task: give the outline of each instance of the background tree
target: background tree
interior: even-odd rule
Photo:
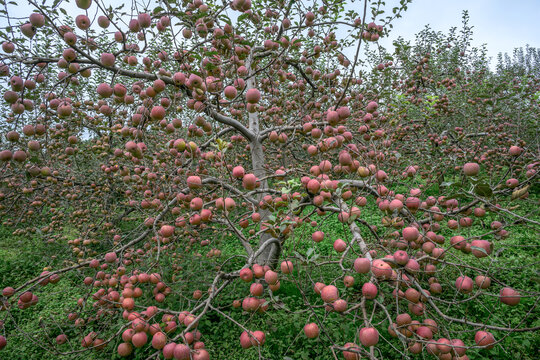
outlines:
[[[497,59],[497,71],[500,73],[509,72],[516,76],[522,76],[529,75],[534,78],[537,78],[540,73],[540,54],[539,49],[528,46],[524,48],[515,48],[511,58],[506,52],[505,54],[499,53]]]

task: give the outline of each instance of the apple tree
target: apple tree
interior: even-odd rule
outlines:
[[[539,78],[491,72],[484,49],[470,48],[471,31],[465,13],[463,30],[446,35],[425,29],[414,44],[399,38],[390,51],[378,44],[411,2],[355,1],[296,1],[274,0],[109,2],[100,0],[52,1],[27,0],[31,12],[22,17],[13,15],[15,5],[4,1],[0,73],[3,104],[0,145],[0,218],[14,236],[37,237],[44,243],[64,249],[44,271],[25,282],[11,284],[2,290],[0,349],[9,350],[10,337],[23,336],[45,352],[68,359],[80,356],[182,359],[237,358],[412,358],[420,354],[439,359],[468,359],[468,354],[508,354],[507,339],[538,330],[540,288],[534,277],[539,265],[532,259],[513,262],[522,249],[539,246],[538,237],[525,240],[519,229],[538,235],[538,158]],[[18,326],[56,283],[70,281],[79,296],[70,300],[64,313],[39,320],[42,326],[33,333],[23,333]],[[235,335],[231,341],[223,329]]]

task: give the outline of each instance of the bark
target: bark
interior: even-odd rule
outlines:
[[[258,113],[249,113],[249,130],[254,135],[250,141],[250,151],[253,173],[258,179],[262,179],[266,177],[266,161],[261,138],[260,137],[260,126]],[[261,233],[259,240],[259,248],[265,248],[257,257],[254,262],[261,265],[268,265],[274,268],[278,261],[280,255],[281,249],[279,242],[275,241],[273,243],[264,245],[267,242],[272,242],[275,238],[266,233]],[[270,215],[270,211],[261,209],[259,212],[261,216],[261,224],[264,224],[268,219]],[[256,87],[254,76],[250,76],[246,83],[246,91]],[[268,189],[268,180],[261,180],[260,186],[262,190]],[[262,191],[257,195],[257,200],[260,202],[267,192]],[[246,65],[249,70],[251,75],[252,54]]]

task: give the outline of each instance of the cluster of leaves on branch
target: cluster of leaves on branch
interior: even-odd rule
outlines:
[[[10,14],[12,4],[4,2],[0,72],[4,115],[0,127],[0,219],[14,236],[37,237],[44,243],[69,249],[69,255],[55,257],[55,264],[24,283],[8,284],[0,296],[0,349],[9,350],[10,337],[48,338],[38,346],[57,357],[74,358],[84,352],[123,357],[205,360],[222,351],[207,344],[212,330],[207,320],[217,317],[237,332],[234,347],[246,353],[237,357],[284,358],[296,352],[297,337],[318,343],[321,358],[407,358],[422,354],[441,359],[468,359],[467,353],[492,352],[517,333],[538,331],[540,288],[537,282],[517,283],[503,263],[518,225],[538,231],[538,133],[540,79],[534,71],[520,72],[510,67],[490,72],[485,49],[470,48],[471,30],[466,12],[461,32],[453,28],[447,36],[425,28],[413,45],[399,38],[390,52],[378,43],[411,1],[402,0],[389,10],[383,1],[356,1],[358,12],[346,9],[342,1],[305,1],[266,0],[134,2],[117,6],[101,0],[76,0],[76,13],[67,13],[64,1],[27,1],[34,11],[21,19]],[[68,281],[77,287],[80,297],[72,300],[65,312],[44,320],[34,334],[22,334],[18,324],[49,289]],[[262,328],[265,319],[276,319],[280,313],[302,323],[302,334],[288,334],[285,354],[274,352],[283,339]],[[503,309],[498,311],[470,312],[471,305]],[[352,324],[347,332],[336,330],[339,323]],[[538,268],[537,263],[521,264],[530,272]],[[500,315],[513,306],[511,319]]]

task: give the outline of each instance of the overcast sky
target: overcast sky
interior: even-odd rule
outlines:
[[[401,36],[407,40],[414,40],[416,34],[428,23],[434,30],[447,32],[449,28],[454,26],[461,27],[462,10],[469,10],[470,23],[474,28],[473,45],[487,44],[489,56],[494,58],[493,64],[499,51],[511,53],[514,48],[527,45],[540,48],[540,0],[413,0],[402,18],[394,21],[394,26],[390,38],[380,40],[385,47],[389,48],[396,37]],[[19,0],[17,7],[9,7],[12,16],[27,16],[34,8],[25,4],[26,0]],[[83,13],[80,9],[76,8],[73,1],[61,5],[71,14]],[[397,0],[385,0],[389,9],[400,2]],[[359,12],[361,1],[356,0],[352,6]],[[119,3],[124,0],[107,0],[106,3]],[[0,26],[5,26],[5,20],[0,18]]]
[[[407,40],[414,40],[416,34],[428,23],[432,29],[445,32],[453,26],[461,27],[462,10],[468,10],[470,18],[469,25],[473,25],[473,46],[480,46],[483,42],[487,44],[488,54],[496,60],[496,55],[500,52],[506,52],[511,53],[515,47],[525,47],[526,43],[533,47],[540,48],[540,0],[413,0],[404,16],[400,19],[395,20],[393,30],[389,39],[381,40],[385,47],[392,44],[392,40],[400,36]],[[392,1],[387,1],[388,5]]]

